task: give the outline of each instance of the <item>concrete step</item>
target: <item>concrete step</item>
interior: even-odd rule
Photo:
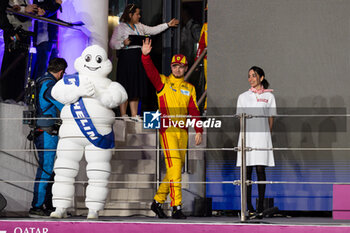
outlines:
[[[150,210],[151,204],[153,202],[127,202],[113,201],[106,204],[104,210],[100,212],[100,216],[125,216],[140,215],[152,217],[156,217],[155,216],[154,212]],[[170,203],[165,203],[163,206],[164,211],[169,215],[170,217],[171,213]]]
[[[112,173],[111,176],[110,180],[114,182],[122,181],[124,183],[110,183],[109,186],[110,189],[133,188],[144,189],[155,189],[156,184],[154,183],[155,179],[155,175],[153,174],[116,174]],[[153,183],[148,183],[148,182],[152,182]]]
[[[105,209],[99,212],[99,216],[107,216],[122,217],[141,216],[151,217],[155,217],[155,214],[150,209],[140,210],[121,209],[117,210],[113,209]],[[75,215],[80,216],[87,216],[88,212],[88,209],[84,208],[85,209],[76,209],[75,211]]]
[[[156,130],[150,129],[144,129],[143,127],[143,123],[138,122],[134,122],[121,120],[118,119],[117,121],[116,119],[113,125],[113,129],[115,134],[115,141],[120,142],[124,142],[126,139],[127,134],[155,134]]]
[[[138,146],[130,147],[126,146],[124,147],[120,147],[116,148],[117,150],[120,149],[126,149],[139,150],[137,151],[115,151],[113,156],[112,159],[115,160],[145,160],[150,159],[152,160],[156,158],[156,147],[154,146]],[[143,151],[144,149],[148,149],[150,151]]]
[[[136,134],[151,133],[156,131],[152,129],[144,129],[143,126],[143,122],[136,122],[121,120],[117,119],[114,124],[114,128],[115,132],[119,132],[124,130],[126,132],[132,134]]]
[[[150,209],[151,201],[107,201],[105,205],[105,209],[130,209],[134,210],[141,209]],[[86,208],[85,203],[85,197],[81,196],[80,196],[76,198],[76,208],[81,209],[82,209]]]
[[[117,147],[122,147],[129,146],[127,147],[142,146],[156,146],[156,144],[157,138],[155,132],[145,133],[136,134],[128,132],[126,136],[125,141],[116,143]]]
[[[153,198],[149,200],[137,201],[133,200],[129,201],[111,200],[107,200],[105,206],[105,208],[116,209],[149,209],[153,201]],[[76,196],[75,199],[76,202],[75,207],[78,208],[86,208],[85,205],[85,196]],[[170,202],[169,197],[166,202],[163,205],[163,209],[170,209]]]
[[[113,123],[113,128],[116,144],[117,146],[118,142],[124,142],[126,138],[126,125],[124,121],[119,120],[115,120],[114,125]]]
[[[119,159],[117,160],[113,159],[115,160],[111,160],[112,172],[112,174],[154,174],[156,171],[156,164],[155,160],[148,159],[142,160],[129,159],[123,160]]]
[[[133,201],[129,202],[121,201],[111,201],[107,203],[106,202],[105,209],[122,209],[139,210],[149,210],[152,202],[143,202]]]
[[[151,201],[147,202],[138,202],[134,201],[130,202],[120,201],[111,201],[106,203],[104,210],[99,213],[100,216],[127,216],[140,215],[147,216],[151,217],[156,215],[150,209],[151,204],[152,202]],[[86,216],[88,212],[88,210],[85,206],[85,205],[84,201],[78,201],[76,207],[76,215],[81,215]],[[167,213],[169,217],[171,214],[171,210],[170,203],[168,202],[164,204],[163,203],[163,208],[166,213]]]
[[[144,129],[143,126],[143,122],[136,122],[126,121],[126,131],[130,134],[140,134],[147,133],[145,134],[154,133],[157,131],[154,129]]]
[[[109,200],[112,201],[145,201],[145,202],[153,200],[153,198],[155,194],[155,189],[151,188],[141,188],[143,189],[131,188],[127,189],[125,188],[121,188],[119,189],[111,189],[109,195]]]
[[[99,215],[102,216],[118,216],[123,217],[140,216],[155,217],[155,214],[150,209],[140,210],[134,210],[126,209],[122,210],[106,209],[102,210],[104,211],[100,211]]]

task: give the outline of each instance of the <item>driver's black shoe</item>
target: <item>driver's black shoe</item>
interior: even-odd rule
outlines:
[[[172,218],[175,219],[186,219],[187,217],[188,216],[184,215],[181,209],[181,206],[174,206],[173,209],[172,214]]]
[[[159,203],[154,200],[152,203],[151,208],[152,211],[156,214],[158,218],[168,218],[168,217],[164,212],[162,208],[162,207],[161,203]]]

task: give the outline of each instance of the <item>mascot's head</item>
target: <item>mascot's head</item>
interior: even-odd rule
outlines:
[[[76,59],[74,65],[75,69],[77,70],[79,74],[93,75],[102,76],[106,76],[111,72],[112,68],[112,64],[110,60],[108,59],[106,51],[101,47],[97,45],[93,45],[88,47],[83,51],[81,56]]]

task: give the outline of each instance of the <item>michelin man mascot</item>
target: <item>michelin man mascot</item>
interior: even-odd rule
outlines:
[[[54,166],[55,176],[55,180],[52,191],[53,193],[53,204],[56,208],[55,212],[50,213],[52,218],[63,218],[67,217],[66,209],[71,207],[75,191],[74,182],[79,170],[79,163],[83,156],[84,152],[87,163],[86,172],[87,170],[88,183],[85,202],[86,206],[89,210],[87,219],[98,219],[98,211],[103,210],[108,191],[108,181],[111,169],[110,161],[112,154],[110,149],[114,149],[114,134],[112,128],[114,121],[114,113],[111,109],[118,106],[127,100],[127,94],[125,90],[119,83],[112,81],[106,77],[112,71],[112,65],[104,49],[97,45],[93,45],[86,48],[80,57],[76,59],[74,65],[79,74],[71,75],[67,75],[54,86],[52,90],[52,96],[57,100],[65,105],[61,112],[61,117],[63,121],[59,131],[59,141],[57,149],[57,158]]]

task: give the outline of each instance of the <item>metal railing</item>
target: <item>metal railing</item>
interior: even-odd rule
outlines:
[[[199,65],[207,54],[207,48],[205,48],[201,54],[195,62],[190,69],[186,74],[184,78],[184,79],[186,82]],[[200,98],[199,98],[197,102],[198,106],[204,101],[207,94],[207,90],[205,90],[202,94]]]
[[[184,79],[186,82],[198,66],[200,63],[204,58],[207,53],[207,48],[205,48],[201,54],[191,67],[186,74],[184,78]]]
[[[240,122],[241,142],[241,158],[240,177],[240,182],[241,188],[240,186],[241,200],[241,221],[246,221],[247,198],[247,191],[246,174],[247,176],[246,169],[246,119],[246,115],[247,114],[243,113],[240,116]]]
[[[169,150],[204,151],[241,151],[241,155],[240,180],[230,181],[218,181],[214,182],[202,181],[198,181],[186,182],[190,184],[226,184],[241,185],[240,189],[241,199],[240,201],[241,205],[240,220],[244,223],[247,219],[246,211],[247,195],[247,186],[254,184],[314,184],[319,185],[328,184],[326,185],[335,184],[350,184],[350,182],[318,182],[276,181],[252,181],[246,179],[246,151],[250,151],[254,150],[261,151],[271,150],[276,151],[290,151],[294,150],[299,151],[350,151],[350,147],[326,148],[296,148],[292,147],[288,148],[266,148],[250,147],[246,145],[246,118],[265,117],[267,116],[253,116],[243,113],[238,116],[236,115],[220,115],[224,118],[239,118],[240,122],[241,142],[239,147],[234,147],[224,148],[220,147],[216,148],[202,148],[180,149],[167,149]],[[159,135],[156,134],[158,147],[153,149],[112,149],[112,151],[153,151],[157,153],[157,163],[159,167],[160,155],[160,151],[165,151],[166,149],[161,149],[159,146]],[[127,183],[136,183],[141,184],[145,183],[160,184],[160,173],[159,173],[156,181],[109,181],[109,183],[116,183],[120,184]],[[0,183],[6,183],[12,185],[16,183],[30,183],[39,182],[41,181],[5,180],[1,179]],[[0,148],[0,152],[19,151],[28,151],[28,149],[12,149]],[[299,117],[299,115],[277,115],[273,117]],[[22,120],[22,118],[1,118],[0,120]],[[350,117],[350,114],[338,114],[338,116]],[[68,148],[60,151],[75,151]],[[75,181],[75,183],[86,183],[86,181]],[[335,115],[314,115],[317,116],[333,116]],[[121,117],[115,117],[115,119],[124,119]],[[96,183],[100,181],[92,181]],[[304,116],[311,116],[309,115],[301,115]],[[47,151],[54,151],[52,150],[44,150]],[[178,183],[176,182],[168,182],[171,183]],[[219,115],[214,117],[220,117]]]
[[[39,16],[32,14],[21,12],[16,11],[11,8],[7,8],[6,12],[9,13],[20,16],[22,16],[36,20],[49,23],[54,25],[66,27],[78,30],[80,30],[79,28],[75,28],[75,26],[81,26],[85,24],[83,22],[79,22],[73,23],[67,22],[60,20],[59,19],[55,20],[48,18]]]

